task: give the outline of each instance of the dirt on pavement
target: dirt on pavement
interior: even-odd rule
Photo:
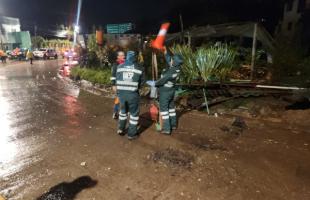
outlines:
[[[49,101],[48,106],[44,107],[45,113],[34,119],[46,119],[44,127],[40,127],[34,131],[21,134],[22,138],[14,138],[27,141],[17,148],[23,149],[23,145],[28,145],[26,149],[31,148],[33,153],[27,155],[32,161],[17,169],[8,170],[0,176],[0,193],[10,200],[54,199],[99,200],[119,200],[123,199],[134,200],[166,200],[170,199],[219,200],[264,199],[281,200],[290,199],[306,200],[310,198],[310,110],[282,110],[271,117],[261,114],[254,117],[250,114],[238,111],[209,116],[205,113],[196,111],[180,112],[179,126],[172,136],[167,136],[159,134],[155,131],[155,127],[147,118],[148,105],[142,105],[141,112],[141,126],[145,129],[138,140],[130,141],[116,134],[116,123],[111,116],[113,100],[95,95],[82,91],[75,97],[68,95],[54,95],[59,89],[47,94],[41,101]],[[0,162],[0,169],[5,170],[8,166]],[[9,164],[13,165],[20,162],[15,161]]]

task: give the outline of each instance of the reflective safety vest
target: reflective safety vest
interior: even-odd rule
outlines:
[[[116,76],[116,83],[117,89],[119,92],[124,91],[136,92],[139,90],[140,86],[143,81],[143,78],[144,74],[142,69],[136,64],[132,64],[130,65],[126,64],[122,64],[117,67]]]
[[[175,85],[179,76],[180,72],[180,67],[169,67],[168,69],[164,69],[161,75],[161,78],[156,82],[156,86],[159,87],[170,88],[174,88]]]

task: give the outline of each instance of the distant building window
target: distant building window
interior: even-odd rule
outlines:
[[[291,31],[293,26],[293,23],[291,22],[289,23],[288,24],[288,31]]]
[[[286,9],[288,11],[292,11],[293,7],[293,0],[289,0],[286,5],[287,6]]]

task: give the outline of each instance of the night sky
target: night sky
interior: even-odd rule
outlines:
[[[190,27],[196,25],[201,25],[231,22],[246,21],[258,21],[265,20],[264,24],[271,32],[277,23],[282,12],[282,0],[155,0],[151,1],[147,0],[83,0],[82,16],[81,17],[82,31],[87,32],[94,25],[104,25],[110,23],[119,23],[132,22],[136,24],[136,31],[143,33],[153,33],[158,31],[158,27],[162,21],[169,21],[173,23],[172,31],[179,31],[179,13],[182,13],[185,27]],[[77,0],[0,0],[0,14],[20,18],[24,29],[29,30],[33,29],[35,23],[41,31],[54,28],[56,24],[65,24],[74,23],[77,4]]]

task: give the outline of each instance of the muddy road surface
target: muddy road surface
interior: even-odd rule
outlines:
[[[135,141],[130,141],[116,134],[116,123],[112,118],[112,99],[101,97],[82,91],[78,87],[64,82],[57,77],[56,73],[60,61],[36,61],[32,67],[27,63],[13,63],[0,66],[0,194],[8,200],[127,200],[181,200],[185,199],[202,200],[269,200],[306,200],[310,198],[310,110],[284,111],[282,115],[276,118],[245,118],[234,123],[235,116],[230,115],[208,116],[204,113],[193,111],[179,113],[179,129],[170,137],[156,133],[154,125],[147,119],[147,105],[141,105],[141,125],[144,130],[139,139]]]

